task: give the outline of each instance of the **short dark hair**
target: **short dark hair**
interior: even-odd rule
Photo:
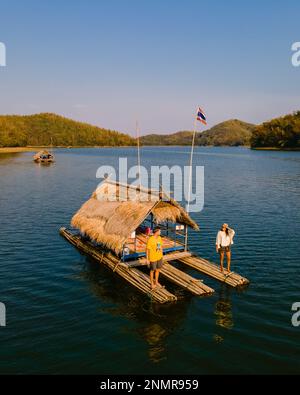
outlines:
[[[153,229],[153,233],[155,233],[160,230],[161,230],[160,227],[156,227]]]

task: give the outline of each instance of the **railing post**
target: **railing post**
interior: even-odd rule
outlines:
[[[188,227],[189,226],[185,225],[185,251],[187,251],[188,247]]]

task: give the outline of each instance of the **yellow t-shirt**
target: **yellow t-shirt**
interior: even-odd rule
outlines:
[[[150,262],[155,262],[159,260],[163,257],[162,242],[162,240],[160,236],[159,235],[156,239],[154,236],[150,236],[147,243],[147,250],[149,250],[149,258]]]

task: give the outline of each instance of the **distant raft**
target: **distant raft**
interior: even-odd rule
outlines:
[[[33,160],[37,163],[51,163],[55,161],[54,156],[53,154],[45,150],[41,150],[43,151],[40,151],[33,156]]]

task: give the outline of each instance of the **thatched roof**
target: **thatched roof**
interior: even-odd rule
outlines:
[[[41,157],[42,156],[46,156],[51,155],[49,151],[45,150],[42,150],[40,151],[34,155],[34,159],[37,159]]]
[[[189,216],[186,212],[179,204],[164,193],[114,182],[110,180],[105,180],[96,190],[88,201],[84,203],[77,213],[72,217],[71,225],[79,230],[88,236],[93,240],[102,244],[118,253],[121,251],[124,244],[132,232],[152,213],[156,223],[160,223],[168,221],[187,225],[198,231],[198,226]]]

